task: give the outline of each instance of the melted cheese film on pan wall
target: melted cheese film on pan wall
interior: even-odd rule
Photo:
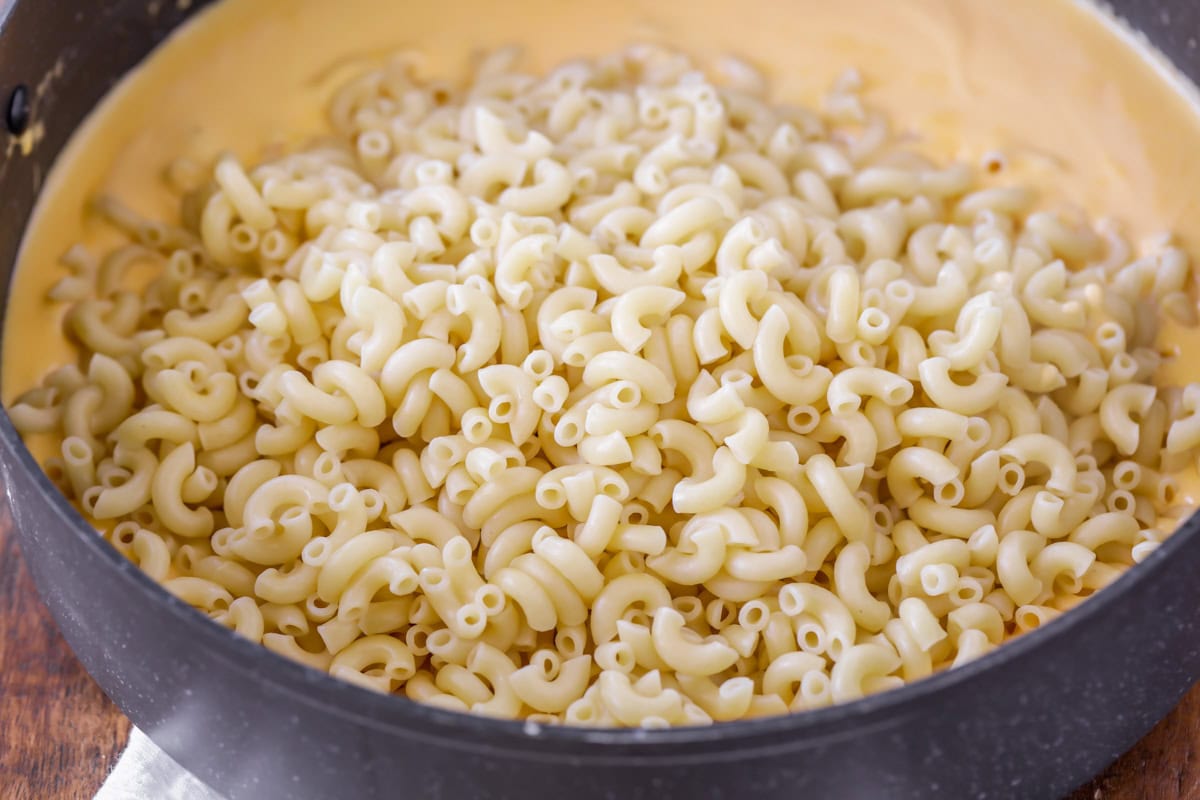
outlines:
[[[1187,254],[1200,248],[1194,153],[1200,122],[1168,71],[1142,55],[1107,20],[1064,0],[799,3],[606,4],[604,14],[533,1],[498,17],[484,3],[460,2],[453,27],[434,9],[367,0],[251,3],[226,0],[180,33],[103,104],[55,167],[24,244],[5,335],[3,398],[60,481],[122,551],[198,609],[272,649],[366,686],[465,711],[587,724],[684,724],[800,710],[880,691],[963,662],[1067,610],[1151,552],[1181,514],[1179,485],[1200,441],[1200,393],[1176,360],[1160,365],[1154,332],[1164,353],[1194,339],[1195,297]],[[390,141],[388,127],[428,118],[468,73],[476,49],[475,93],[490,104]],[[64,338],[27,335],[68,309],[88,378],[57,375],[51,388],[21,396],[73,353]],[[147,282],[165,317],[121,305],[119,287]],[[60,257],[85,274],[92,255],[119,253],[90,278],[61,280]],[[674,53],[628,42],[667,42],[719,78],[716,88]],[[725,54],[751,54],[762,76]],[[155,330],[118,342],[130,323]],[[517,67],[501,47],[526,45]],[[131,233],[160,255],[124,246]],[[522,129],[534,117],[550,138]]]

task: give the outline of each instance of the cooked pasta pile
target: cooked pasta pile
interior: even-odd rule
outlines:
[[[10,409],[18,428],[62,444],[46,470],[115,546],[174,594],[250,640],[342,679],[451,709],[551,723],[656,727],[787,713],[862,697],[965,662],[1075,606],[1152,552],[1179,516],[1176,478],[1200,446],[1200,386],[1160,386],[1159,320],[1196,323],[1189,258],[1166,238],[1134,246],[1111,227],[1040,209],[1030,191],[962,164],[936,165],[890,133],[886,118],[863,107],[853,72],[837,83],[819,112],[772,104],[751,67],[726,58],[712,80],[680,54],[644,45],[537,76],[518,72],[514,50],[482,59],[465,89],[419,79],[403,57],[354,79],[331,100],[329,139],[248,169],[227,155],[205,172],[182,160],[168,172],[181,197],[176,220],[144,221],[108,197],[95,205],[129,240],[99,257],[77,246],[64,259],[73,272],[54,288],[81,361],[55,370]]]

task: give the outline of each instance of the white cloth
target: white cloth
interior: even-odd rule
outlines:
[[[132,728],[127,746],[108,777],[95,796],[95,800],[224,800],[221,796],[187,771],[160,749],[140,729]]]

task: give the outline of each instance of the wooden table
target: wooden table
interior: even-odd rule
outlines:
[[[131,724],[91,680],[68,649],[38,597],[5,518],[0,520],[0,800],[86,800],[92,797],[123,747]],[[1200,689],[1198,685],[1169,717],[1096,780],[1077,791],[1069,800],[1197,800],[1200,796]]]

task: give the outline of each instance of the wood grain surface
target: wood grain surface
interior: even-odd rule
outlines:
[[[22,562],[5,510],[0,508],[0,800],[84,800],[93,796],[124,745],[130,724],[82,669],[57,631],[50,616],[36,595],[33,583]],[[1200,796],[1200,689],[1198,685],[1169,717],[1159,724],[1138,746],[1115,762],[1105,773],[1072,795],[1068,800],[1197,800]]]
[[[0,507],[0,800],[81,800],[92,797],[123,747],[130,724],[81,667],[61,637],[37,595],[32,580],[21,559],[6,508]]]

